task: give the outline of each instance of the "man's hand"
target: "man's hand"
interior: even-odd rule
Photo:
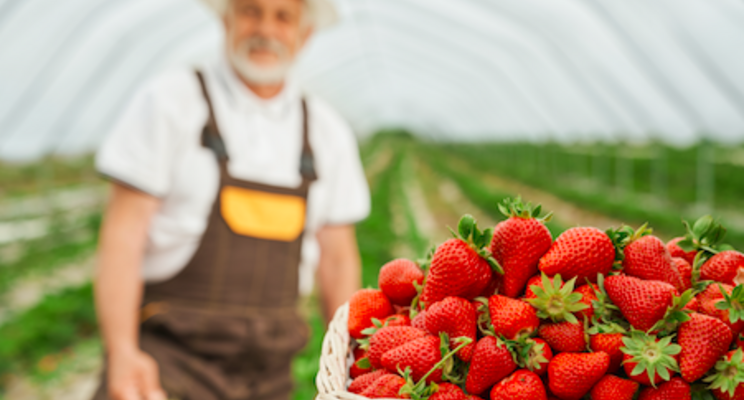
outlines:
[[[103,338],[109,360],[108,379],[110,396],[115,400],[157,400],[165,398],[159,383],[157,363],[148,355],[139,350],[138,336],[143,283],[140,272],[151,218],[160,205],[160,200],[152,196],[114,183],[109,203],[104,216],[98,251],[98,267],[95,279],[95,294],[96,308]]]
[[[318,272],[318,277],[322,300],[323,310],[326,321],[328,321],[339,306],[348,301],[352,294],[360,288],[361,282],[361,266],[355,234],[355,229],[353,225],[340,225],[336,226],[327,226],[320,229],[317,235],[321,251]]]
[[[158,366],[154,359],[147,354],[138,349],[110,354],[107,373],[109,397],[113,400],[166,400],[166,395],[160,386]]]

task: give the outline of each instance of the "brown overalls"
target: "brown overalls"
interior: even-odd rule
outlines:
[[[140,347],[158,362],[162,384],[170,398],[182,400],[287,400],[292,392],[291,361],[307,342],[309,329],[297,312],[298,286],[298,273],[309,185],[316,179],[313,156],[308,137],[307,107],[303,99],[303,144],[301,158],[302,184],[297,188],[285,188],[231,178],[227,168],[228,155],[218,129],[212,104],[201,73],[196,72],[209,109],[209,118],[202,135],[202,144],[214,152],[219,163],[220,186],[207,226],[197,250],[191,260],[180,273],[168,281],[145,286],[140,339]],[[93,400],[107,399],[105,377]]]

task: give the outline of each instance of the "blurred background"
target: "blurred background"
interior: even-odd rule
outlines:
[[[554,235],[574,225],[608,226],[649,222],[664,240],[683,233],[681,221],[712,212],[728,226],[728,243],[744,249],[744,3],[740,0],[518,0],[337,0],[341,23],[315,36],[294,74],[303,87],[332,104],[351,124],[358,135],[373,199],[372,215],[357,228],[366,285],[376,285],[377,268],[394,256],[416,257],[445,236],[461,214],[470,212],[485,226],[501,220],[495,203],[518,194],[557,213],[551,228]],[[170,68],[203,63],[220,52],[221,30],[214,15],[197,0],[0,0],[0,399],[86,399],[96,386],[101,360],[90,281],[106,186],[92,168],[93,154],[137,86],[150,77]],[[298,400],[312,398],[323,324],[312,298],[304,306],[314,330],[312,342],[294,364]]]

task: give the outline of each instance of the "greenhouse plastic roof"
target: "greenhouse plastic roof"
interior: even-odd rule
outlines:
[[[336,0],[342,21],[315,36],[296,69],[297,78],[307,89],[333,104],[361,135],[386,127],[402,128],[436,140],[627,141],[659,140],[676,145],[687,145],[702,139],[728,143],[744,141],[744,0]],[[216,17],[197,0],[0,0],[0,160],[31,160],[52,153],[75,154],[96,149],[138,84],[163,70],[185,64],[196,65],[218,54],[222,33]]]

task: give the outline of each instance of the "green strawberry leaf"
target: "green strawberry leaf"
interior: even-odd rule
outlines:
[[[729,394],[732,399],[737,387],[744,382],[744,364],[742,361],[744,354],[739,347],[730,359],[725,355],[715,364],[715,373],[705,378],[704,382],[710,383],[708,389],[717,389]]]
[[[368,369],[372,368],[371,364],[368,358],[366,357],[364,357],[356,361],[355,365],[359,368],[364,369]]]

